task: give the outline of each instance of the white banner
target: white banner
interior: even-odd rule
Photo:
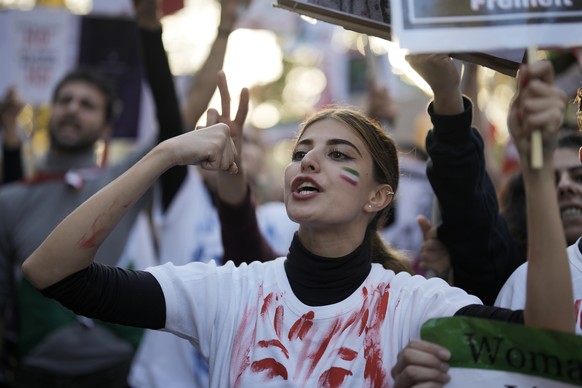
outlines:
[[[24,100],[33,104],[39,104],[49,102],[53,86],[72,67],[76,60],[77,46],[77,32],[78,16],[71,14],[68,10],[52,9],[25,11],[9,11],[2,15],[1,41],[0,46],[2,57],[4,74],[11,75],[0,79],[0,93],[4,94],[9,86],[15,86]]]
[[[514,323],[459,316],[429,320],[421,329],[421,337],[425,340],[438,344],[448,349],[452,355],[449,361],[451,381],[445,386],[448,388],[461,388],[474,386],[498,388],[530,388],[534,387],[571,388],[582,386],[582,336],[566,333],[536,328]]]
[[[412,53],[433,52],[460,52],[523,48],[533,45],[543,48],[581,46],[582,42],[582,1],[577,0],[397,0],[391,0],[391,21],[393,38],[404,48]]]

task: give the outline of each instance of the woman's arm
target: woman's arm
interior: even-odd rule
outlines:
[[[248,111],[249,93],[246,88],[241,91],[238,109],[234,119],[231,119],[230,105],[231,99],[225,74],[220,70],[217,83],[221,98],[221,113],[212,108],[207,113],[208,126],[219,122],[228,125],[238,155],[235,160],[239,168],[239,174],[229,174],[223,171],[218,171],[216,198],[218,214],[220,219],[222,240],[224,251],[224,261],[232,260],[236,265],[246,262],[258,260],[263,261],[271,260],[279,256],[271,248],[259,229],[252,189],[249,183],[242,164],[243,140],[243,129]]]
[[[438,201],[442,222],[438,225],[437,237],[446,247],[450,256],[453,273],[453,284],[478,297],[486,304],[493,304],[496,296],[511,273],[523,262],[516,254],[515,244],[504,220],[499,213],[495,188],[490,179],[486,169],[484,143],[477,130],[471,126],[473,108],[469,99],[463,99],[460,87],[461,79],[458,71],[452,60],[445,54],[409,56],[410,65],[427,81],[434,93],[434,101],[428,109],[434,128],[427,134],[426,147],[430,160],[427,166],[427,175]]]
[[[527,227],[528,233],[528,265],[526,303],[524,315],[526,324],[542,328],[573,332],[575,321],[571,275],[569,267],[565,241],[556,194],[553,157],[557,136],[566,107],[566,95],[554,85],[554,75],[550,61],[540,61],[521,68],[518,80],[519,88],[510,108],[508,124],[519,154],[526,192]],[[541,130],[543,141],[543,166],[538,169],[531,168],[531,138],[533,130]]]
[[[202,168],[227,170],[233,172],[238,171],[234,159],[236,151],[227,126],[222,123],[207,128],[189,132],[161,143],[122,175],[87,200],[60,223],[46,239],[25,261],[22,266],[23,275],[37,288],[43,289],[87,267],[91,264],[100,245],[127,211],[155,181],[161,174],[174,165],[200,164]]]

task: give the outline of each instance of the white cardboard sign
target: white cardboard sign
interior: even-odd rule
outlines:
[[[582,1],[578,0],[402,0],[391,0],[391,16],[392,34],[401,47],[412,53],[480,51],[522,48],[534,45],[542,48],[582,46]]]

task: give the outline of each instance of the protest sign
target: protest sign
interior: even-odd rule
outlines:
[[[133,19],[118,17],[87,15],[75,15],[64,9],[40,8],[27,11],[8,10],[0,13],[0,54],[2,58],[0,69],[4,77],[0,78],[0,96],[4,95],[11,86],[15,87],[20,97],[25,101],[35,107],[50,104],[54,87],[66,73],[77,67],[91,68],[107,76],[115,87],[120,101],[120,113],[114,122],[113,137],[134,138],[138,136],[140,121],[143,76],[139,51],[137,27]]]
[[[81,18],[78,49],[78,62],[79,66],[91,68],[106,76],[115,86],[117,95],[122,105],[119,114],[114,123],[113,133],[115,137],[128,138],[133,138],[137,136],[138,129],[142,87],[142,73],[139,48],[139,40],[137,26],[132,19],[105,17],[89,15]]]
[[[582,336],[554,331],[534,328],[518,324],[477,318],[460,317],[432,319],[421,328],[421,339],[446,347],[451,353],[449,374],[452,380],[445,387],[450,388],[474,386],[511,388],[526,387],[546,387],[563,388],[578,387],[582,385]]]
[[[388,0],[378,0],[352,1],[346,0],[341,2],[330,0],[277,0],[276,7],[287,10],[322,21],[344,27],[345,29],[388,40],[393,40],[394,31],[391,25],[392,10],[390,9]],[[520,65],[523,61],[525,54],[525,48],[510,50],[487,50],[479,52],[472,45],[468,45],[456,52],[450,51],[451,56],[461,60],[478,64],[510,76],[515,76]],[[432,44],[432,34],[430,39],[425,39],[427,44]]]
[[[67,10],[53,9],[47,9],[40,11],[35,10],[27,11],[11,11],[3,14],[2,52],[4,75],[3,79],[0,83],[0,93],[4,93],[9,86],[15,86],[25,100],[33,104],[42,104],[50,100],[51,89],[56,83],[73,65],[76,52],[75,43],[71,44],[76,38],[77,24],[75,15],[70,14]]]
[[[412,53],[433,52],[452,52],[472,50],[479,51],[525,48],[533,44],[543,48],[576,46],[582,44],[580,33],[580,22],[582,22],[582,2],[570,0],[433,0],[429,2],[418,0],[391,0],[391,18],[392,32],[399,45]]]

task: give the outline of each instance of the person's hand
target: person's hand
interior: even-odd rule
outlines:
[[[200,165],[201,168],[209,170],[218,170],[227,171],[234,174],[238,173],[238,167],[235,161],[237,154],[236,148],[230,134],[230,130],[227,125],[219,123],[211,126],[187,132],[183,134],[167,140],[161,144],[163,151],[172,156],[172,165]]]
[[[397,388],[420,387],[424,388],[441,387],[445,384],[450,381],[450,377],[447,373],[449,366],[447,362],[450,358],[450,352],[446,349],[440,346],[430,342],[418,340],[419,341],[411,341],[403,350],[399,352],[396,365],[391,369],[391,374],[395,382],[394,387]]]
[[[421,247],[419,256],[420,260],[420,268],[445,280],[450,284],[452,284],[452,272],[450,255],[447,248],[437,237],[437,227],[433,225],[429,219],[422,215],[418,215],[417,220],[418,224],[423,234],[424,241]]]
[[[460,85],[461,79],[459,72],[453,60],[448,54],[439,53],[437,54],[419,54],[407,55],[406,59],[411,66],[429,85],[435,95],[452,90],[458,89]]]
[[[138,26],[147,29],[152,30],[156,30],[161,28],[161,24],[160,20],[161,16],[161,0],[133,0],[135,15],[136,22]]]
[[[221,7],[221,11],[219,28],[219,32],[228,33],[232,32],[239,17],[243,10],[245,10],[250,4],[252,0],[220,0]]]
[[[20,136],[18,132],[17,119],[25,104],[20,97],[14,87],[10,87],[7,91],[4,97],[0,103],[0,132],[3,132],[3,136],[4,146],[8,148],[13,149],[20,147],[21,141]]]
[[[462,95],[460,87],[461,77],[453,60],[446,54],[416,54],[405,57],[411,66],[429,85],[433,91],[434,97],[433,105],[434,113],[441,115],[456,115],[462,113],[464,109]]]
[[[247,88],[243,88],[241,91],[238,109],[235,118],[231,120],[231,114],[230,109],[231,99],[225,74],[223,70],[219,71],[217,76],[218,78],[217,83],[221,98],[221,114],[215,109],[209,109],[207,113],[207,125],[213,125],[217,123],[222,123],[227,125],[230,129],[230,134],[235,144],[238,156],[237,163],[241,161],[240,160],[242,149],[242,140],[244,123],[248,114],[249,106],[249,92]]]
[[[373,79],[368,81],[369,86],[368,101],[368,116],[380,122],[384,121],[392,123],[396,115],[396,110],[394,102],[390,95],[388,88],[385,86],[378,85]]]
[[[542,60],[529,65],[522,65],[518,77],[518,90],[511,104],[508,119],[508,126],[522,161],[521,165],[529,169],[531,153],[531,135],[534,130],[541,130],[542,136],[544,165],[552,164],[554,150],[556,142],[556,137],[561,126],[566,108],[567,98],[566,94],[554,85],[554,73],[550,61]]]

